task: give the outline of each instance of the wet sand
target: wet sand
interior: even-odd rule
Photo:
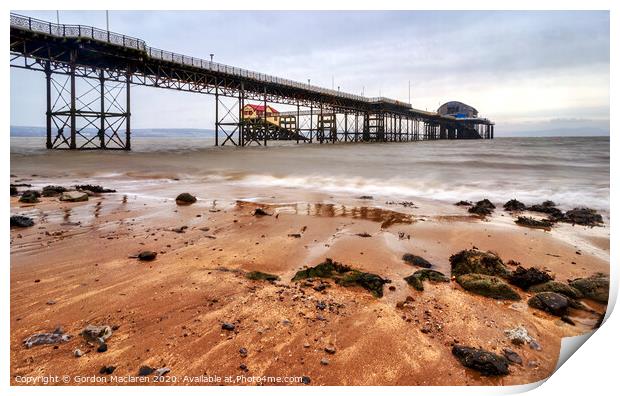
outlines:
[[[511,260],[549,270],[560,281],[609,271],[609,226],[590,228],[559,223],[551,232],[514,225],[514,218],[500,207],[485,221],[468,214],[466,208],[427,199],[415,200],[413,206],[390,201],[258,187],[196,186],[180,180],[160,179],[132,186],[132,181],[108,179],[100,183],[119,192],[90,197],[89,202],[69,203],[48,197],[30,206],[11,198],[11,213],[34,217],[35,227],[11,230],[11,383],[17,385],[16,377],[44,375],[95,376],[111,384],[111,376],[98,374],[101,366],[115,365],[114,376],[136,376],[140,365],[171,368],[166,378],[176,378],[176,384],[221,384],[225,381],[200,382],[212,377],[241,376],[308,377],[313,385],[508,385],[530,383],[548,377],[556,366],[561,338],[590,332],[598,317],[571,310],[574,326],[526,305],[530,293],[517,290],[522,299],[517,302],[495,300],[466,292],[456,283],[425,283],[425,291],[415,291],[402,279],[418,270],[400,259],[405,252],[420,255],[432,263],[434,269],[450,275],[450,255],[474,247],[495,252],[506,262]],[[321,263],[326,257],[391,280],[380,299],[360,287],[342,287],[333,283],[322,292],[291,279],[298,270]],[[450,352],[453,344],[479,347],[501,354],[503,348],[513,348],[523,359],[523,365],[511,365],[509,376],[487,378],[462,366]],[[88,324],[116,326],[105,353],[99,353],[77,334]],[[64,344],[26,348],[22,341],[33,333],[51,331],[60,325],[73,338]],[[512,344],[503,331],[522,325],[542,345],[542,351]],[[70,180],[29,177],[17,177],[39,188],[48,184],[71,185]],[[256,270],[278,275],[281,280],[274,282],[247,280],[245,273]],[[183,190],[198,195],[198,203],[178,207],[173,198]],[[143,262],[130,257],[145,249],[159,252],[154,262]],[[254,207],[263,207],[272,216],[252,216]],[[605,306],[584,300],[591,308],[604,313]],[[222,330],[222,322],[235,323],[235,331]],[[72,353],[77,347],[86,353],[77,359]],[[413,300],[400,308],[396,305],[410,296]],[[333,355],[324,350],[328,346],[336,349]],[[173,229],[188,226],[181,234]],[[238,350],[247,349],[245,358]]]

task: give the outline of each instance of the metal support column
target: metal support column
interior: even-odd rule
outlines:
[[[77,54],[76,50],[71,50],[70,77],[70,144],[69,149],[76,149],[76,132],[77,128],[76,121],[76,78],[75,74],[76,70],[76,63]]]
[[[245,105],[244,102],[245,95],[244,88],[244,82],[240,82],[240,88],[238,98],[239,115],[238,117],[239,121],[238,132],[238,143],[240,147],[245,146],[244,127],[244,115],[243,113]]]
[[[266,146],[267,145],[268,135],[267,112],[267,98],[266,87],[264,88],[263,97],[264,111],[263,115],[264,127],[263,126],[264,132],[264,146]]]
[[[51,92],[52,88],[51,83],[51,69],[50,62],[48,59],[45,63],[46,87],[46,143],[46,148],[50,150],[53,146],[52,141],[52,105]]]
[[[215,146],[219,146],[219,93],[219,86],[216,82],[215,89]]]
[[[130,67],[128,67],[126,75],[126,110],[125,108],[126,114],[126,139],[125,150],[131,150],[131,109],[130,105],[131,101],[130,91],[131,83],[132,76]]]
[[[106,123],[105,116],[105,80],[104,71],[102,68],[99,72],[100,94],[100,111],[99,120],[100,122],[98,134],[99,136],[99,144],[101,149],[105,149],[105,121]]]

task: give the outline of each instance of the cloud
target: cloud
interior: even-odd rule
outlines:
[[[478,108],[482,115],[503,123],[512,124],[529,120],[547,120],[571,117],[586,119],[609,118],[609,11],[418,11],[262,12],[204,11],[160,12],[112,11],[110,29],[145,39],[150,46],[207,59],[214,52],[216,61],[304,82],[310,77],[313,84],[331,87],[333,78],[335,87],[357,94],[364,90],[366,96],[386,96],[401,100],[408,100],[408,81],[412,81],[412,100],[414,107],[433,110],[447,100],[461,100]],[[171,94],[152,89],[147,94],[137,93],[132,103],[133,124],[140,127],[166,126],[201,127],[213,124],[213,111],[194,114],[196,108],[212,108],[212,99],[198,99],[192,94],[175,95],[175,112],[164,115],[169,107]],[[12,73],[12,87],[34,87],[11,94],[11,122],[23,125],[41,125],[44,121],[43,112],[34,112],[23,104],[39,101],[41,81],[34,83],[31,75]],[[106,25],[102,11],[78,12],[61,11],[61,22]],[[55,11],[30,11],[23,14],[54,20]]]

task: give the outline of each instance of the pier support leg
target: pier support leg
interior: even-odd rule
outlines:
[[[46,148],[49,149],[53,148],[52,141],[52,99],[51,101],[52,80],[51,65],[49,59],[45,64],[46,86]]]
[[[131,91],[130,86],[131,88],[131,80],[132,76],[131,71],[129,68],[126,74],[126,100],[125,115],[126,137],[124,150],[131,150],[131,109],[130,105],[131,101],[131,94],[130,96]],[[105,130],[104,133],[105,136]]]
[[[70,66],[70,145],[69,149],[76,149],[76,132],[77,128],[76,121],[76,79],[75,75],[76,69],[75,61],[76,55],[76,51],[72,49],[71,56],[72,60]]]
[[[46,149],[86,149],[127,150],[131,149],[130,130],[130,92],[131,78],[130,69],[126,74],[102,69],[81,67],[74,62],[65,64],[47,60],[45,64],[46,84]],[[78,55],[73,52],[71,56],[74,61]],[[124,139],[120,134],[123,127],[125,131]],[[123,100],[123,91],[125,91],[125,100]]]
[[[219,93],[218,86],[216,83],[215,90],[215,146],[219,146],[219,127],[218,123],[219,117]]]

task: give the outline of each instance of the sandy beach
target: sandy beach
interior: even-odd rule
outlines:
[[[609,219],[602,226],[588,227],[557,222],[550,231],[515,225],[516,214],[502,210],[502,201],[491,215],[482,218],[453,203],[423,198],[407,201],[303,191],[295,188],[251,187],[220,183],[196,185],[182,179],[105,178],[87,180],[116,189],[116,193],[94,194],[85,202],[62,202],[56,197],[42,197],[37,204],[25,204],[11,197],[11,215],[29,215],[36,224],[29,228],[11,228],[11,384],[19,384],[23,376],[70,375],[72,385],[89,376],[101,383],[116,384],[112,378],[136,377],[141,367],[170,368],[160,383],[183,385],[231,384],[225,378],[232,375],[234,384],[256,384],[255,377],[296,377],[292,384],[331,385],[509,385],[531,383],[548,377],[556,367],[561,339],[592,331],[606,306],[587,298],[580,299],[583,309],[570,308],[563,319],[527,305],[534,293],[513,286],[520,300],[493,299],[464,290],[452,277],[449,282],[424,282],[424,291],[415,290],[403,279],[421,269],[402,260],[405,252],[421,256],[450,278],[450,256],[467,249],[494,252],[512,272],[518,263],[525,268],[538,267],[562,282],[609,272]],[[311,278],[292,282],[296,272],[329,259],[389,280],[379,298],[360,286],[345,287],[331,279]],[[501,355],[507,347],[523,361],[509,365],[509,375],[485,376],[463,365],[452,352],[454,345],[478,348]],[[72,186],[77,179],[25,175],[16,169],[11,180],[39,189],[46,185]],[[106,341],[107,351],[100,353],[79,334],[88,325],[109,325],[113,333]],[[59,327],[71,338],[66,342],[27,348],[23,343],[31,334],[50,332]],[[515,345],[505,331],[523,326],[536,344]],[[191,205],[177,205],[174,198],[183,191],[197,195],[198,201]],[[247,279],[252,270],[279,276],[277,281]],[[145,249],[158,253],[154,261],[140,261],[134,257]],[[113,376],[99,372],[113,365]],[[264,209],[266,216],[253,215],[256,208]],[[73,354],[77,348],[84,354],[78,358]]]

